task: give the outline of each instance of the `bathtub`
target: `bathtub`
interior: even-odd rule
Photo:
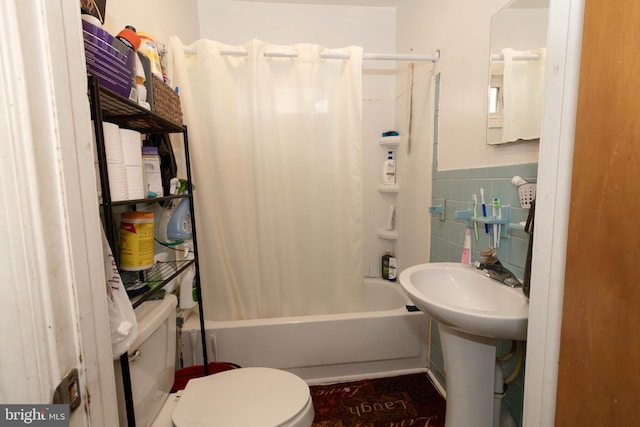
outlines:
[[[427,366],[427,319],[420,311],[410,311],[407,307],[412,305],[399,284],[376,278],[366,278],[364,283],[366,312],[233,321],[221,321],[205,320],[208,361],[233,362],[243,367],[258,366],[288,370],[308,381],[331,378],[340,378],[410,370],[424,370]],[[193,314],[185,322],[182,333],[182,350],[185,367],[202,363],[201,340],[199,334],[199,319]]]

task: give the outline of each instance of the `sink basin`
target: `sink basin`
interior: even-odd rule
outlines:
[[[439,322],[457,330],[476,336],[502,339],[525,340],[528,320],[528,301],[520,288],[512,288],[488,277],[481,271],[472,266],[458,263],[431,263],[413,266],[403,271],[399,277],[399,281],[413,303],[425,313],[429,314]]]

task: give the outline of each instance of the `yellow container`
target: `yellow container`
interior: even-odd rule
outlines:
[[[153,264],[154,258],[154,214],[150,212],[129,211],[122,214],[121,218],[120,233],[120,263],[119,268],[126,271],[138,271],[150,268]]]
[[[138,51],[144,55],[149,59],[150,63],[150,68],[151,72],[162,80],[163,78],[163,73],[160,61],[159,53],[157,47],[153,38],[150,34],[143,32],[137,32],[141,42]],[[151,79],[151,77],[146,75],[147,79]]]

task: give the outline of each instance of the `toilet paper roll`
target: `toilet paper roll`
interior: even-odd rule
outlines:
[[[144,186],[143,167],[141,166],[126,166],[126,173],[127,185],[128,199],[131,200],[141,199],[145,198],[145,190]]]
[[[109,179],[109,184],[110,194],[112,201],[116,201],[129,200],[128,189],[127,170],[123,163],[108,163],[107,167]]]
[[[120,134],[124,163],[125,166],[142,166],[142,145],[140,132],[127,129],[120,129]]]
[[[103,125],[103,133],[105,145],[106,158],[108,163],[123,163],[124,159],[123,150],[121,140],[120,128],[114,124],[105,122]]]

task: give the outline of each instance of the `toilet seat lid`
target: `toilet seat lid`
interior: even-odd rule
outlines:
[[[185,388],[173,414],[172,421],[177,427],[190,426],[256,427],[261,426],[275,427],[284,425],[309,407],[310,393],[308,385],[300,378],[286,371],[268,368],[240,368],[190,380]]]

